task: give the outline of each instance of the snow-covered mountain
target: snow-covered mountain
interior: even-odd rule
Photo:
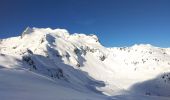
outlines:
[[[69,34],[68,30],[62,29],[38,28],[27,28],[20,36],[0,40],[0,95],[3,100],[73,100],[153,100],[170,100],[170,48],[161,48],[146,44],[135,45],[131,47],[121,47],[107,48],[101,45],[96,35],[74,34]]]

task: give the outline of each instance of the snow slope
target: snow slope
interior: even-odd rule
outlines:
[[[80,92],[76,90],[69,87],[68,89],[69,84],[68,84],[61,82],[54,81],[46,77],[30,72],[30,71],[5,69],[1,69],[0,72],[0,83],[1,83],[0,87],[0,91],[1,99],[4,100],[57,100],[55,99],[60,100],[101,100],[105,99],[104,96],[97,95],[89,91],[90,92]]]
[[[63,29],[37,28],[28,28],[19,36],[0,40],[0,96],[5,100],[12,100],[10,99],[19,100],[57,100],[105,100],[138,100],[140,96],[141,100],[150,100],[154,99],[159,100],[169,100],[170,98],[170,50],[169,48],[161,48],[146,44],[135,45],[131,47],[121,47],[107,48],[101,45],[97,36],[93,35],[89,35],[74,33],[76,34],[70,34],[67,30]]]

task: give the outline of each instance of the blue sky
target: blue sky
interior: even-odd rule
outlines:
[[[44,28],[42,27],[61,28],[65,28],[71,33],[77,33],[96,34],[99,38],[102,44],[107,47],[116,46],[130,46],[137,43],[137,44],[144,43],[149,43],[156,46],[165,47],[170,47],[170,0],[0,0],[0,38],[4,38],[8,37],[17,36],[28,26],[33,27],[37,27]]]

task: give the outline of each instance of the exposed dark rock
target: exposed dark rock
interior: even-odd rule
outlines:
[[[102,55],[104,56],[100,56],[100,60],[103,61],[106,59],[106,56]]]
[[[27,49],[27,51],[29,54],[33,54],[33,52],[29,49]]]
[[[75,65],[78,67],[80,67],[80,64],[78,63]]]
[[[37,68],[33,60],[32,60],[30,56],[24,56],[23,55],[22,60],[28,64],[28,65],[32,67],[30,68],[36,70]]]

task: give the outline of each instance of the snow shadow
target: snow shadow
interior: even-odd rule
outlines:
[[[137,83],[133,85],[124,93],[118,95],[112,96],[112,99],[115,100],[169,100],[170,94],[170,73],[166,73],[159,75],[152,79],[145,81]]]
[[[75,48],[74,52],[77,56],[77,60],[78,58],[77,63],[78,63],[77,66],[83,66],[85,61],[86,61],[82,56],[83,52],[78,48],[75,46]],[[56,37],[53,36],[49,34],[47,34],[46,37],[46,39],[48,43],[49,44],[53,47],[54,47],[58,46],[56,45],[55,44]],[[59,53],[58,51],[54,49],[52,51],[51,47],[47,46],[48,51],[50,51],[57,52],[59,56]],[[68,52],[66,50],[66,55],[65,55],[67,58],[67,60],[70,56]]]
[[[56,38],[49,34],[47,34],[46,37],[47,42],[51,45],[54,46],[56,45],[54,45],[55,41]]]
[[[64,63],[63,59],[62,61],[62,56],[60,56],[59,57],[57,49],[52,52],[56,54],[51,54],[54,56],[47,56],[47,57],[42,55],[34,54],[29,54],[24,62],[28,65],[30,70],[37,73],[44,75],[56,81],[60,80],[66,84],[65,86],[69,88],[71,87],[72,88],[82,92],[89,93],[89,90],[101,95],[104,95],[101,91],[97,90],[97,87],[104,87],[105,85],[104,81],[96,80],[89,75],[88,73],[81,70],[80,69],[79,67],[75,68],[76,66],[74,67]],[[51,52],[52,49],[46,49],[51,51],[47,51],[47,53]]]
[[[166,73],[159,75],[153,79],[138,83],[134,84],[135,85],[131,86],[129,90],[131,94],[140,94],[150,96],[157,96],[170,97],[170,73]]]
[[[4,67],[0,65],[0,69],[3,68],[4,68]]]

